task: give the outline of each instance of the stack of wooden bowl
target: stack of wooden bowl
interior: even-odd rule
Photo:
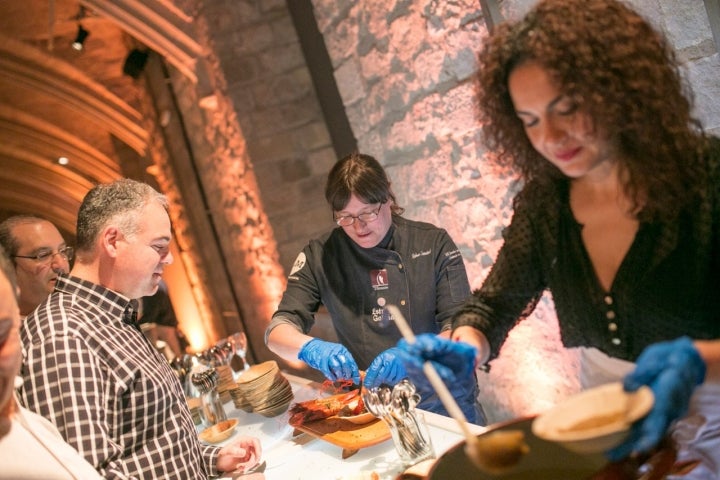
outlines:
[[[216,367],[219,377],[217,388],[218,393],[223,404],[230,402],[232,398],[231,397],[230,391],[236,387],[231,367],[228,365],[220,365]]]
[[[236,407],[245,411],[257,413],[266,417],[275,417],[285,412],[293,398],[292,388],[288,380],[281,372],[275,361],[268,361],[252,366],[241,374],[236,383],[236,388],[229,391]]]

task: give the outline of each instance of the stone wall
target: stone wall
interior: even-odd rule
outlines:
[[[308,69],[285,0],[210,0],[201,2],[199,14],[206,22],[211,51],[224,80],[221,92],[232,104],[259,187],[262,205],[272,224],[282,266],[287,271],[306,241],[333,226],[323,195],[324,180],[328,171],[336,159]]]
[[[390,2],[383,0],[313,0],[317,20],[332,59],[336,80],[361,151],[375,155],[387,168],[400,204],[406,208],[406,217],[425,220],[446,228],[462,250],[472,285],[479,288],[501,244],[501,228],[510,221],[510,202],[517,189],[513,173],[496,168],[483,144],[474,110],[472,77],[476,67],[475,54],[487,33],[478,0],[441,1],[413,0]],[[578,366],[575,354],[564,350],[558,342],[557,323],[549,297],[529,320],[516,327],[490,374],[481,378],[483,400],[492,422],[540,410],[577,389],[576,375]],[[637,0],[633,3],[666,31],[679,52],[698,97],[698,114],[709,130],[720,131],[719,63],[703,3],[680,0]],[[501,6],[506,19],[520,15],[535,2],[526,0],[505,0]]]
[[[322,192],[325,176],[335,160],[329,136],[286,4],[283,0],[204,0],[177,3],[194,18],[196,40],[205,51],[196,68],[202,81],[193,86],[172,67],[169,77],[184,124],[184,135],[173,135],[165,129],[172,147],[187,144],[192,153],[190,161],[180,164],[175,157],[172,162],[181,175],[194,178],[195,185],[177,185],[183,194],[190,218],[205,220],[192,222],[197,248],[192,255],[205,271],[198,275],[200,282],[211,278],[208,288],[219,318],[205,318],[216,324],[211,344],[224,334],[245,329],[251,342],[251,360],[257,362],[274,357],[264,345],[264,331],[284,289],[285,275],[299,251],[308,239],[328,229],[332,223]],[[219,250],[216,259],[207,254]]]

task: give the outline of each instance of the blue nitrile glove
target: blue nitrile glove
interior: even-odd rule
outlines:
[[[610,460],[620,460],[634,453],[646,453],[656,446],[662,439],[673,421],[683,416],[687,412],[691,395],[696,387],[704,381],[706,370],[706,365],[689,337],[681,337],[676,340],[658,343],[648,346],[638,358],[635,370],[626,376],[624,380],[625,391],[635,391],[643,385],[649,385],[654,395],[654,405],[647,416],[633,425],[629,438],[622,444],[606,453]]]
[[[340,380],[352,379],[355,384],[359,384],[360,380],[359,369],[353,357],[346,347],[337,343],[324,341],[314,338],[303,345],[298,354],[298,359],[302,360],[312,367],[320,371],[329,379],[333,381]]]
[[[363,385],[367,388],[372,388],[377,387],[384,383],[392,387],[407,376],[403,363],[397,356],[397,347],[393,347],[382,352],[374,359],[366,371],[366,374]]]
[[[442,338],[432,334],[422,334],[417,336],[415,344],[409,344],[406,340],[402,339],[398,342],[397,353],[404,365],[409,379],[416,385],[418,392],[423,399],[418,407],[448,416],[448,413],[435,394],[434,389],[423,372],[423,364],[427,359],[431,362],[455,399],[469,422],[476,423],[477,412],[475,406],[477,391],[476,379],[474,375],[474,368],[477,351],[475,347],[463,342],[457,342]]]

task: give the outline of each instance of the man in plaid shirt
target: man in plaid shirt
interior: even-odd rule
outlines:
[[[157,289],[163,270],[173,259],[169,249],[171,230],[166,198],[146,184],[126,179],[94,187],[85,197],[79,211],[77,225],[77,260],[69,276],[59,276],[54,292],[23,322],[21,335],[26,354],[23,376],[22,400],[26,407],[54,422],[61,433],[106,479],[199,479],[225,472],[243,471],[256,465],[261,455],[259,440],[244,436],[223,448],[200,445],[181,386],[168,363],[146,339],[135,323],[137,298],[153,294]]]

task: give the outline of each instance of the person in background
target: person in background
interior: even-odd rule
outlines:
[[[94,468],[74,449],[65,442],[55,427],[45,419],[20,406],[15,396],[14,388],[21,365],[21,345],[19,331],[21,318],[16,298],[18,289],[15,279],[15,269],[0,245],[0,466],[0,478],[18,480],[28,478],[54,480],[92,480],[101,478]]]
[[[54,291],[23,322],[20,333],[26,356],[23,369],[22,403],[28,408],[53,422],[66,440],[72,445],[106,478],[202,479],[225,472],[244,471],[258,463],[261,453],[259,440],[243,436],[223,447],[201,445],[179,381],[164,358],[145,339],[136,322],[137,298],[156,292],[164,267],[174,260],[169,250],[171,231],[166,198],[148,185],[127,178],[92,188],[83,199],[77,218],[77,258],[69,275],[58,277]]]
[[[18,301],[21,315],[26,316],[43,300],[53,291],[58,275],[68,273],[74,252],[73,248],[67,245],[65,240],[54,224],[39,217],[24,215],[19,215],[11,217],[0,223],[0,243],[14,263],[18,285],[20,289],[20,296]]]
[[[720,214],[720,141],[707,135],[692,115],[691,97],[667,40],[627,4],[613,0],[547,0],[539,2],[521,21],[500,25],[485,43],[479,58],[479,103],[488,145],[519,171],[525,185],[515,199],[513,220],[504,233],[504,243],[487,279],[453,318],[453,343],[425,337],[414,346],[401,341],[399,347],[412,377],[423,378],[418,369],[424,359],[436,360],[449,381],[460,382],[472,363],[483,365],[497,357],[511,329],[530,314],[547,288],[552,294],[564,346],[581,349],[581,382],[584,388],[622,379],[628,391],[648,384],[656,398],[650,414],[634,426],[629,440],[606,454],[613,460],[651,451],[674,425],[681,459],[700,459],[703,463],[684,478],[717,478],[720,473]]]
[[[288,360],[301,360],[324,374],[328,380],[350,379],[359,384],[359,370],[366,370],[363,387],[372,388],[384,384],[393,385],[406,377],[405,369],[396,356],[395,344],[402,335],[383,307],[388,304],[396,304],[409,320],[415,332],[449,337],[451,317],[471,293],[461,253],[446,231],[430,224],[408,220],[401,216],[403,210],[396,202],[388,176],[378,161],[370,155],[354,153],[338,161],[329,173],[324,194],[338,227],[318,239],[311,240],[296,259],[289,275],[287,288],[266,331],[266,343],[273,352]],[[340,343],[328,342],[308,335],[321,303],[328,309]],[[431,389],[424,389],[419,407],[442,414],[448,414]],[[465,413],[472,422],[485,423],[480,406],[470,401]],[[460,384],[456,393],[476,398],[476,385]]]
[[[164,281],[161,281],[155,294],[142,297],[139,303],[138,322],[141,329],[152,343],[157,346],[159,342],[163,342],[165,347],[161,351],[167,348],[169,352],[164,353],[168,360],[179,357],[183,354],[185,349],[181,342],[184,338],[178,327],[178,322]]]

